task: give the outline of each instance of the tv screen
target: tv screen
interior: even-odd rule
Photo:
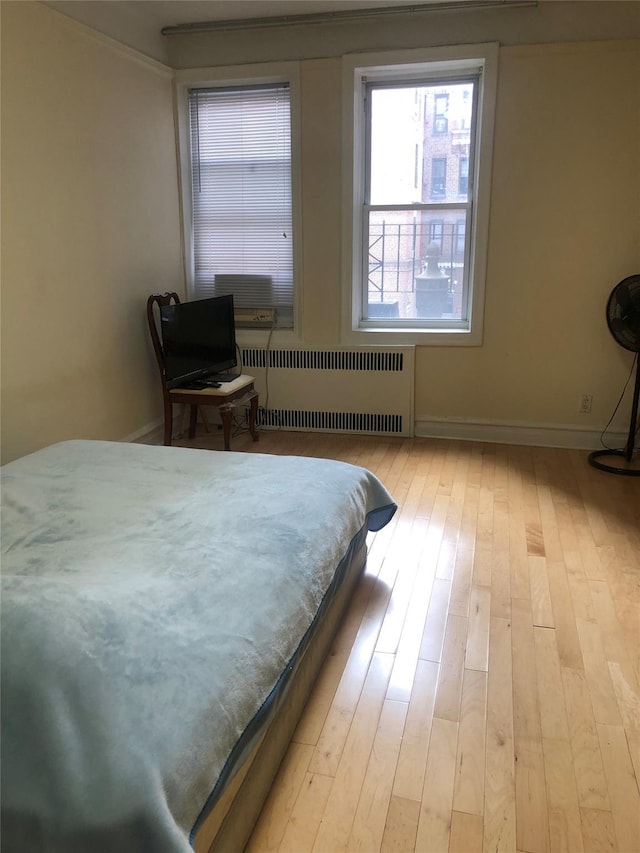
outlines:
[[[237,366],[233,297],[229,295],[164,306],[160,311],[162,343],[168,388],[174,388],[198,380],[206,379]]]

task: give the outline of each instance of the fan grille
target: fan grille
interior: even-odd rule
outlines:
[[[640,275],[632,275],[619,282],[611,292],[607,305],[606,313],[609,330],[617,342],[624,348],[634,352],[640,352]]]

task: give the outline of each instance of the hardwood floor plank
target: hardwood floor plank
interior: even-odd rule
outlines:
[[[586,676],[582,671],[563,668],[562,673],[564,695],[566,704],[574,768],[580,807],[610,811],[610,800],[600,750]]]
[[[303,850],[312,850],[333,781],[331,777],[315,774],[307,773],[291,813],[279,847],[279,853],[298,853]]]
[[[494,465],[493,456],[483,450],[480,477],[480,489],[478,501],[477,523],[474,555],[473,584],[491,587],[491,565],[493,534],[494,495],[493,491],[494,477]]]
[[[469,614],[469,626],[465,657],[465,668],[484,671],[488,670],[491,608],[491,591],[489,587],[474,585],[471,591]]]
[[[439,667],[435,662],[419,660],[416,668],[416,672],[393,786],[393,795],[399,799],[420,801],[424,782],[424,777],[432,726]]]
[[[309,770],[313,773],[320,773],[331,776],[335,775],[349,731],[365,682],[377,639],[380,623],[379,618],[372,616],[365,616],[343,673],[310,763]]]
[[[456,722],[459,720],[464,663],[468,630],[468,620],[464,617],[449,614],[446,627],[445,638],[437,690],[434,716]]]
[[[460,521],[460,511],[454,502],[452,496],[437,495],[436,506],[439,501],[446,502],[447,512],[442,530],[436,568],[436,577],[452,580],[458,544]]]
[[[408,708],[408,704],[386,700],[383,706],[376,735],[362,786],[347,848],[350,853],[364,853],[381,848],[392,791],[393,782]]]
[[[387,814],[384,834],[380,849],[382,853],[414,853],[420,809],[419,801],[392,796]]]
[[[514,737],[526,740],[535,740],[541,743],[541,724],[536,671],[536,653],[530,601],[522,599],[512,599],[513,618],[512,623],[513,707]]]
[[[634,770],[636,783],[640,793],[640,730],[632,730],[626,729],[625,733],[630,756]]]
[[[619,850],[626,851],[640,850],[640,794],[623,726],[598,725],[597,730],[611,804],[611,811]]]
[[[450,583],[447,579],[435,578],[433,585],[424,628],[419,655],[421,659],[437,662],[441,661],[446,626],[450,591]]]
[[[487,853],[512,853],[516,848],[515,767],[514,752],[512,675],[511,624],[509,620],[492,617],[491,623],[487,700],[486,763],[483,850]]]
[[[529,578],[529,597],[531,601],[533,620],[533,625],[541,627],[555,627],[546,559],[544,556],[529,556],[528,560]]]
[[[607,810],[581,808],[581,819],[585,853],[623,853],[618,846],[611,812]]]
[[[584,848],[581,817],[572,759],[571,748],[568,737],[559,739],[543,738],[544,769],[547,792],[550,851],[566,851],[566,853],[582,853],[590,848]]]
[[[491,616],[508,619],[511,617],[511,578],[509,552],[509,523],[508,504],[506,500],[499,501],[494,501],[494,529],[492,543],[491,590]]]
[[[460,722],[458,736],[453,806],[454,812],[462,812],[472,815],[482,816],[484,808],[485,750],[487,699],[487,672],[471,670],[464,670]]]
[[[556,514],[556,510],[549,482],[549,475],[545,465],[541,465],[538,458],[536,465],[537,490],[540,521],[545,545],[545,556],[549,564],[556,563],[562,563],[564,559]]]
[[[301,744],[292,744],[287,752],[264,806],[245,853],[259,853],[278,850],[285,833],[296,802],[307,775],[307,770],[313,750],[312,746]]]
[[[448,850],[450,838],[452,805],[456,762],[456,748],[458,733],[458,724],[449,720],[434,718],[424,783],[416,841],[416,849],[425,853],[438,853]]]
[[[621,716],[625,727],[631,730],[640,730],[640,690],[633,671],[630,666],[616,662],[609,662],[609,669]]]
[[[469,814],[454,810],[452,815],[451,830],[449,848],[449,853],[482,853],[483,845],[483,823],[481,815]]]
[[[365,575],[354,592],[350,608],[337,632],[323,667],[293,736],[293,741],[317,745],[319,739],[335,698],[337,690],[349,660],[352,648],[356,642],[363,617],[376,584],[375,576]]]
[[[639,644],[637,639],[640,632],[640,607],[636,631],[632,634],[627,634],[623,625],[617,615],[609,584],[605,581],[590,581],[589,586],[596,619],[601,631],[601,637],[606,658],[608,662],[626,663],[631,664],[633,653]]]
[[[518,849],[532,853],[550,853],[550,843],[549,819],[542,742],[538,739],[516,736],[515,743],[516,827],[516,839]]]
[[[520,463],[521,452],[519,448],[509,447],[509,492],[508,496],[509,518],[510,589],[512,598],[529,598],[529,591],[528,546],[526,524],[524,513],[524,502],[522,478]]]
[[[557,643],[561,664],[565,667],[581,670],[584,666],[571,594],[569,588],[565,567],[563,563],[548,563],[548,577],[554,623],[556,631]]]
[[[600,629],[597,623],[584,620],[577,619],[576,624],[580,641],[594,717],[597,723],[613,725],[621,725],[622,722],[608,661],[605,656]]]
[[[560,663],[556,641],[556,632],[552,629],[541,628],[535,627],[534,636],[538,698],[542,738],[551,741],[557,740],[569,742],[569,730],[566,707],[564,697]]]
[[[513,719],[515,754],[516,824],[516,840],[518,849],[539,853],[547,853],[549,849],[549,825],[543,755],[541,719],[536,671],[537,660],[531,604],[530,600],[513,598],[512,603],[513,624],[512,629],[513,701]]]
[[[313,849],[316,853],[335,852],[346,849],[359,800],[378,726],[393,662],[393,655],[374,653],[360,697],[338,765],[323,817],[320,824]]]
[[[408,702],[410,700],[415,673],[420,653],[427,614],[426,602],[430,600],[434,582],[434,567],[420,563],[418,567],[409,599],[402,631],[397,648],[396,660],[390,679],[387,698],[392,700]]]
[[[468,548],[458,546],[455,559],[449,606],[449,613],[463,617],[467,617],[469,613],[469,602],[471,590],[471,583],[473,567],[473,551]]]
[[[404,553],[401,558],[403,562],[402,571],[398,574],[389,602],[379,634],[376,646],[376,651],[384,653],[394,654],[397,650],[404,623],[418,567],[417,556]]]

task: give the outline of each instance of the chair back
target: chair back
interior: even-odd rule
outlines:
[[[173,292],[167,292],[163,294],[154,294],[150,296],[147,301],[147,317],[149,329],[162,382],[163,392],[167,393],[166,382],[166,374],[164,357],[161,339],[159,329],[159,316],[161,307],[163,306],[180,303],[180,299],[177,293]]]

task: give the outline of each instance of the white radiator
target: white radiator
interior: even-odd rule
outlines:
[[[325,432],[348,432],[412,436],[414,425],[414,347],[387,347],[313,349],[271,348],[245,348],[241,350],[243,372],[255,377],[255,386],[260,395],[260,422],[262,427]]]

